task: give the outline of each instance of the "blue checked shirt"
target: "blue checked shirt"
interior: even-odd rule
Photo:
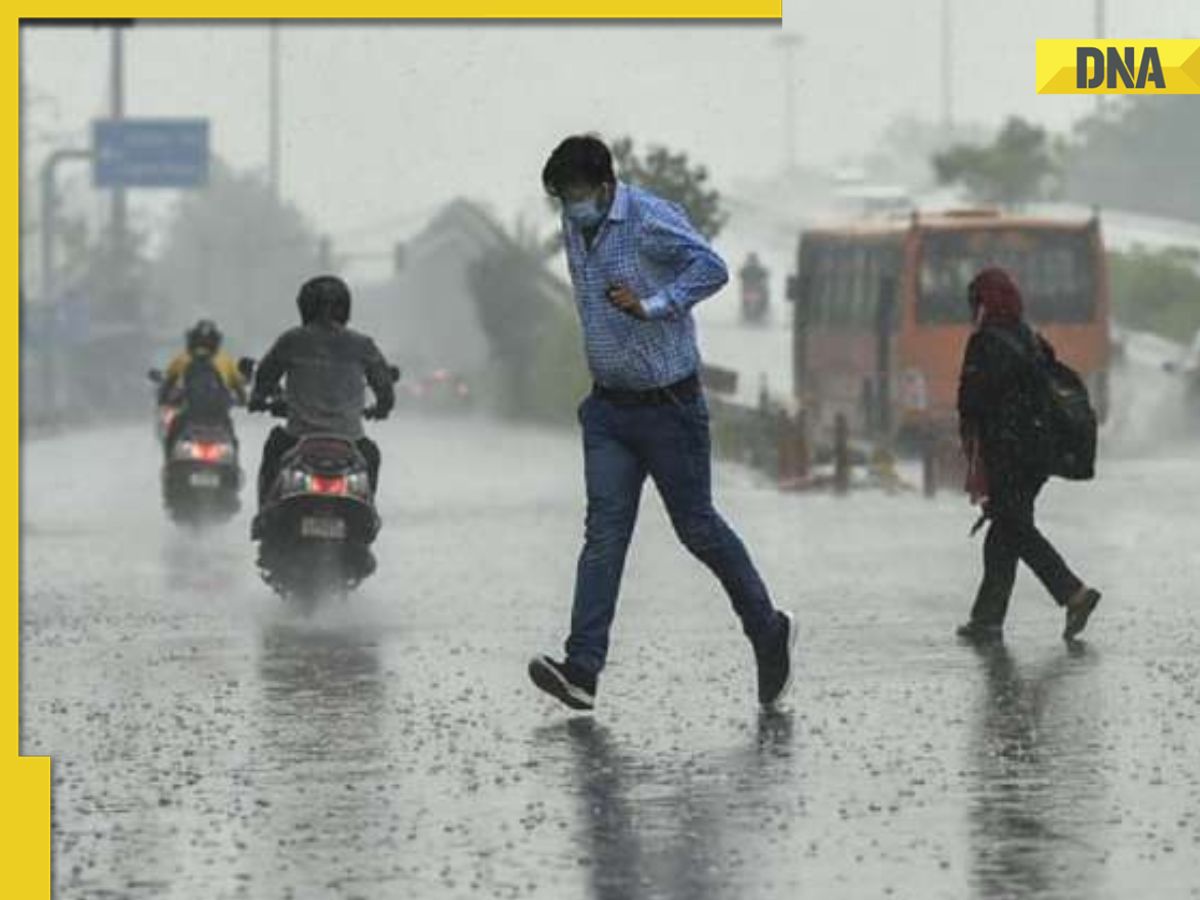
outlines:
[[[563,229],[569,269],[581,321],[588,364],[595,382],[608,387],[644,390],[667,385],[699,371],[700,357],[691,307],[714,293],[729,280],[725,264],[687,220],[682,208],[638,188],[618,182],[611,206],[589,249],[580,229],[564,218]],[[651,321],[640,320],[616,308],[607,297],[607,288],[618,283],[628,286],[641,302]]]

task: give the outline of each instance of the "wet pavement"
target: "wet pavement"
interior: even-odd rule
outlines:
[[[581,458],[574,435],[466,421],[402,419],[374,429],[385,452],[379,570],[354,596],[306,621],[289,614],[254,574],[247,515],[203,532],[169,525],[158,504],[155,448],[148,424],[34,440],[24,445],[22,752],[52,755],[56,898],[694,898],[859,897],[1200,898],[1200,516],[1200,446],[1105,462],[1095,485],[1050,484],[1041,505],[1044,528],[1080,573],[1106,593],[1081,645],[1069,651],[1058,638],[1062,617],[1027,573],[1019,575],[1005,649],[981,652],[954,641],[977,579],[982,542],[966,537],[974,515],[958,496],[782,496],[737,467],[718,470],[718,502],[747,542],[778,602],[796,610],[801,627],[799,676],[789,711],[766,715],[755,709],[752,659],[716,582],[674,541],[657,498],[648,492],[626,576],[611,658],[594,716],[572,716],[527,684],[524,667],[531,652],[560,650],[581,529]],[[246,461],[256,465],[262,425],[240,422]]]

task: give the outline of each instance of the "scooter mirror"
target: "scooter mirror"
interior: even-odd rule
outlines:
[[[398,366],[392,365],[388,367],[391,378],[393,382],[398,382],[401,377],[401,370]]]
[[[161,384],[163,380],[163,372],[155,367],[147,372],[147,376],[150,381],[156,384]]]

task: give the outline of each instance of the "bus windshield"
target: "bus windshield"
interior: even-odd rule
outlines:
[[[1094,318],[1096,287],[1090,235],[1085,231],[1014,229],[989,229],[985,230],[927,232],[922,238],[917,319],[920,324],[943,324],[966,323],[971,320],[966,290],[970,281],[982,268],[991,265],[1003,267],[1014,278],[1022,294],[1026,315],[1035,322],[1088,322]]]

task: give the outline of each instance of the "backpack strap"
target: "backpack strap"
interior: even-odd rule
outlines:
[[[996,327],[985,327],[983,330],[997,338],[1019,356],[1032,364],[1040,371],[1045,361],[1045,356],[1037,339],[1037,335],[1030,330],[1029,331],[1033,338],[1032,347],[1027,346],[1019,340],[1017,336],[1005,329]]]

